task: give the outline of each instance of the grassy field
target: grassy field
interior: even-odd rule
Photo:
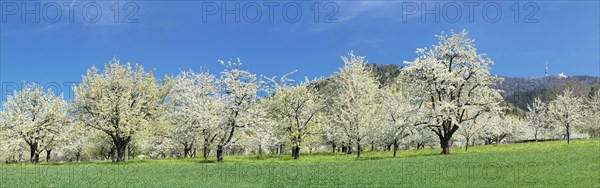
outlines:
[[[35,165],[23,164],[3,165],[0,169],[0,187],[283,187],[415,187],[482,187],[600,187],[600,140],[595,139],[572,141],[569,146],[563,141],[481,146],[470,148],[468,153],[460,148],[453,148],[453,154],[448,156],[439,155],[439,149],[400,151],[398,158],[391,158],[391,152],[365,152],[361,161],[355,161],[355,155],[337,154],[303,154],[298,162],[287,155],[242,156],[225,156],[225,163],[221,164],[196,159],[136,160],[121,164],[102,162],[75,164],[41,164]]]

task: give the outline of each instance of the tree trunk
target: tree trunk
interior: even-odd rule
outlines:
[[[223,162],[223,146],[219,144],[218,146],[217,144],[217,162]]]
[[[566,131],[567,135],[566,133],[567,140],[567,143],[570,144],[570,126],[565,127],[567,128]]]
[[[375,151],[374,142],[372,142],[371,145],[371,151]]]
[[[357,160],[360,160],[361,148],[360,141],[358,141],[357,144]]]
[[[116,162],[117,160],[116,154],[116,150],[115,147],[112,147],[108,154],[110,155],[106,158],[108,159],[109,158],[113,161],[111,162]]]
[[[453,135],[459,128],[459,126],[455,124],[453,124],[451,120],[444,120],[441,125],[441,129],[433,130],[433,131],[438,137],[440,142],[440,146],[442,149],[442,154],[450,154],[451,139]]]
[[[336,145],[334,142],[332,145],[332,153],[335,153],[336,151]]]
[[[39,153],[37,153],[38,144],[36,143],[32,143],[34,144],[30,144],[30,162],[33,163],[38,163],[39,161]]]
[[[127,147],[131,137],[120,137],[113,135],[109,135],[112,137],[114,145],[114,150],[115,148],[117,156],[113,158],[113,162],[125,162],[125,156],[127,151]]]
[[[116,158],[112,161],[117,162],[124,162],[125,160],[126,151],[129,140],[129,138],[121,138],[113,137],[113,140],[116,151]]]
[[[259,144],[258,151],[258,155],[262,155],[262,146],[263,145]]]
[[[469,138],[466,138],[465,151],[468,151],[469,143]]]
[[[442,149],[442,154],[450,154],[450,145],[448,140],[447,139],[443,139],[441,140],[440,141],[440,145]]]
[[[128,160],[132,158],[133,156],[133,148],[130,147],[132,146],[127,146],[126,148],[127,154],[126,152],[126,157]]]
[[[209,155],[210,149],[209,151],[209,146],[205,144],[203,148],[203,156],[206,161]]]
[[[52,149],[50,149],[46,151],[46,163],[48,163],[51,157],[51,153]]]
[[[183,157],[186,158],[187,158],[187,156],[188,150],[186,146],[184,146],[183,153]]]
[[[75,155],[76,157],[76,161],[79,162],[80,162],[80,160],[81,152],[77,152]]]
[[[117,145],[117,155],[116,162],[123,162],[125,161],[126,145],[125,143],[121,143]]]
[[[282,144],[280,144],[279,147],[279,153],[280,155],[284,153],[284,147],[283,149],[284,145]]]
[[[299,146],[295,146],[293,150],[293,153],[294,157],[293,155],[294,160],[298,160],[299,158],[300,147]]]
[[[425,148],[424,147],[425,143],[423,142],[417,142],[417,150]]]
[[[397,156],[398,144],[396,141],[393,145],[393,157],[395,158]]]
[[[183,144],[184,148],[184,158],[191,157],[193,157],[194,154],[192,153],[194,145],[193,142],[191,143],[185,143]]]

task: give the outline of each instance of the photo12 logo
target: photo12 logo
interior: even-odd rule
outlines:
[[[136,2],[108,1],[102,1],[96,2],[92,1],[76,2],[46,2],[24,1],[0,1],[0,19],[2,23],[12,22],[31,23],[39,23],[43,22],[50,23],[54,23],[67,21],[71,23],[81,20],[88,23],[96,23],[102,20],[117,23],[138,23],[137,15],[139,11],[139,6]]]
[[[420,22],[424,23],[432,21],[439,24],[442,20],[446,22],[453,23],[464,21],[471,23],[482,20],[488,23],[495,23],[505,19],[513,18],[511,20],[515,23],[538,23],[539,21],[536,17],[536,15],[539,11],[539,5],[534,2],[508,2],[504,1],[496,2],[487,2],[468,1],[464,2],[402,2],[402,22],[406,23],[413,18],[420,18]]]
[[[73,86],[79,82],[71,81],[69,82],[47,82],[43,83],[35,82],[31,83],[21,82],[0,82],[0,99],[7,96],[12,94],[16,91],[20,91],[26,88],[32,84],[38,85],[42,87],[45,91],[50,90],[56,95],[61,95],[68,99],[74,97]]]
[[[307,1],[297,1],[299,2],[289,1],[280,2],[274,1],[270,2],[266,1],[255,2],[251,1],[242,1],[240,2],[230,1],[216,2],[202,2],[201,9],[202,23],[214,22],[229,23],[238,23],[242,22],[250,23],[265,22],[272,23],[282,21],[286,23],[296,23],[303,20],[309,20],[315,23],[338,23],[337,15],[339,8],[338,4],[334,2],[317,1],[313,2]]]

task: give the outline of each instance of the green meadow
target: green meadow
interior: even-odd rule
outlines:
[[[392,158],[392,152],[365,152],[361,161],[355,161],[355,155],[324,153],[309,154],[303,153],[297,161],[293,160],[290,155],[275,155],[225,156],[225,163],[217,163],[213,160],[206,161],[198,158],[184,159],[166,159],[130,160],[122,164],[115,164],[103,161],[82,163],[18,164],[3,164],[0,168],[0,187],[283,187],[436,187],[600,187],[600,139],[573,140],[570,145],[563,141],[493,145],[470,147],[468,153],[462,148],[452,148],[452,155],[439,155],[440,149],[402,150],[396,158]]]

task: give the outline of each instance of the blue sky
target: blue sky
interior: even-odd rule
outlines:
[[[318,1],[319,15],[315,24],[315,1],[294,2],[290,1],[228,1],[224,3],[209,1],[140,1],[129,3],[122,1],[57,1],[28,1],[24,4],[2,0],[0,4],[0,73],[3,96],[11,87],[6,83],[33,82],[60,85],[65,82],[79,82],[82,74],[92,65],[101,66],[115,56],[123,62],[139,63],[148,68],[156,68],[156,76],[161,77],[165,74],[176,74],[181,69],[197,69],[204,65],[213,73],[218,73],[222,68],[217,59],[241,58],[245,67],[255,73],[271,76],[280,75],[297,69],[294,78],[327,76],[335,72],[342,64],[339,57],[352,50],[357,54],[366,56],[370,63],[400,65],[415,58],[415,49],[429,46],[437,42],[434,35],[444,31],[468,29],[470,38],[475,38],[479,53],[485,53],[496,62],[492,69],[493,74],[522,77],[543,77],[545,62],[549,62],[551,75],[563,72],[568,75],[600,75],[600,5],[598,1],[544,1],[528,4],[524,1],[493,1],[481,2],[473,8],[473,21],[469,20],[469,7],[463,2],[437,2],[429,1],[424,4],[414,1],[350,1]],[[222,20],[221,9],[234,7],[236,3],[240,4],[240,22],[235,22],[235,15],[229,14]],[[23,9],[34,7],[36,2],[40,5],[40,22],[36,23],[34,14],[25,14],[25,20],[21,19]],[[274,9],[271,22],[265,3],[280,3]],[[426,14],[423,22],[421,11],[433,9],[438,3],[440,7],[431,14]],[[54,5],[60,5],[61,17],[53,20],[58,10]],[[302,16],[294,20],[297,9],[302,10]],[[97,19],[94,10],[102,10],[102,16]],[[256,5],[262,9],[257,18]],[[123,23],[126,18],[137,23]],[[212,15],[212,11],[215,6],[220,10]],[[496,17],[497,9],[501,10],[501,17]],[[116,17],[114,10],[116,6],[120,11]],[[74,11],[71,23],[68,13]],[[132,11],[137,8],[132,17],[127,17]],[[440,22],[435,21],[435,15],[440,16]],[[461,18],[453,20],[460,11]],[[519,14],[515,14],[515,7],[519,8]],[[14,5],[19,9],[15,14]]]

